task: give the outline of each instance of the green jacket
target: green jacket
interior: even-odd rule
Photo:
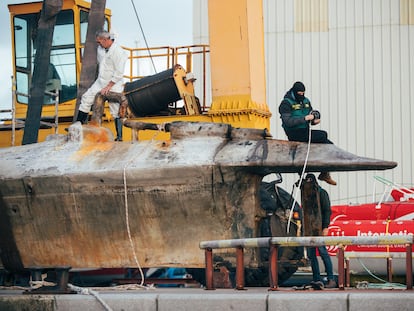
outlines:
[[[280,103],[279,111],[281,116],[282,122],[283,127],[288,130],[304,128],[308,128],[309,125],[307,121],[304,120],[305,116],[309,114],[312,109],[311,104],[309,100],[306,96],[302,103],[296,101],[292,92],[288,92],[285,96],[281,104]]]

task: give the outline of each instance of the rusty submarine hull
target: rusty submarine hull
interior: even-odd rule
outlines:
[[[230,125],[218,123],[174,122],[164,128],[170,132],[171,139],[163,141],[114,142],[110,131],[102,127],[82,125],[78,122],[70,126],[67,135],[53,135],[45,142],[0,150],[0,256],[5,269],[16,270],[34,267],[48,268],[63,266],[86,268],[134,267],[138,264],[144,267],[179,266],[204,267],[204,252],[199,249],[199,241],[256,237],[258,220],[266,213],[260,208],[258,193],[262,177],[272,172],[283,173],[301,172],[307,152],[307,144],[273,139],[263,130],[234,128]],[[395,162],[360,157],[347,152],[334,145],[311,144],[306,171],[386,170],[397,166]],[[258,265],[255,250],[245,254],[245,265]]]

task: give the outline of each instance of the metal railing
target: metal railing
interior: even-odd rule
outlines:
[[[12,90],[12,106],[10,109],[6,109],[0,110],[0,113],[9,113],[10,117],[0,119],[1,123],[3,121],[11,121],[11,146],[14,146],[15,144],[16,121],[16,92],[17,94],[16,87],[16,81],[14,77],[15,76],[11,76]]]
[[[240,290],[244,289],[244,248],[252,248],[269,247],[269,276],[270,290],[278,290],[278,247],[293,247],[304,246],[308,247],[331,246],[337,246],[338,250],[338,286],[340,290],[344,290],[345,272],[345,263],[344,250],[346,245],[405,245],[406,249],[406,288],[411,290],[413,286],[412,261],[412,252],[413,236],[388,236],[368,237],[352,236],[336,237],[331,236],[327,237],[271,237],[205,241],[200,242],[200,248],[205,250],[206,280],[206,289],[214,289],[213,276],[214,269],[213,266],[213,249],[236,248],[236,289]]]
[[[392,283],[393,281],[393,272],[392,263],[393,259],[404,259],[406,256],[406,254],[402,252],[394,253],[389,252],[379,253],[363,253],[352,251],[345,251],[344,255],[345,259],[345,286],[350,288],[351,280],[351,276],[350,259],[356,259],[360,260],[361,258],[366,259],[383,259],[386,263],[386,274],[387,282]],[[369,275],[371,273],[361,261],[360,263]]]
[[[12,84],[12,107],[9,109],[1,109],[0,114],[5,113],[10,114],[10,117],[1,117],[0,122],[5,121],[9,121],[10,125],[11,135],[11,146],[15,146],[16,134],[16,125],[18,124],[20,128],[25,126],[25,121],[16,119],[16,102],[17,96],[24,96],[29,98],[29,94],[22,93],[17,91],[16,84],[16,80],[14,76],[11,76]],[[46,122],[41,120],[39,124],[55,128],[55,134],[58,134],[58,127],[59,117],[58,113],[59,105],[59,89],[57,88],[54,90],[45,90],[44,94],[49,96],[53,99],[54,111],[53,122]]]

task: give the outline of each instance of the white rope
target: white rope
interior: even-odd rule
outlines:
[[[138,286],[144,287],[145,277],[137,256],[132,238],[131,231],[130,232],[129,217],[128,199],[127,188],[126,169],[132,160],[126,164],[123,169],[123,178],[124,190],[125,210],[125,214],[127,231],[130,244],[133,254],[135,262],[139,270],[141,278],[141,282]],[[160,131],[162,131],[160,128],[159,131],[155,133],[151,140],[150,139],[149,143],[153,141],[154,138],[158,135]]]
[[[141,266],[138,260],[131,234],[130,230],[129,221],[128,197],[127,192],[126,169],[128,164],[128,163],[124,166],[123,173],[124,192],[125,206],[125,212],[127,231],[129,240],[131,248],[133,253],[134,259],[139,270],[141,277],[141,281],[140,286],[143,286],[144,282],[144,274]]]
[[[308,142],[307,151],[306,155],[305,160],[300,178],[298,186],[296,186],[294,197],[289,215],[288,223],[287,228],[287,233],[289,233],[290,229],[290,225],[293,215],[294,207],[296,200],[300,187],[301,184],[304,177],[305,172],[309,155],[311,143],[311,128],[309,125],[309,131],[308,138],[309,136]]]
[[[382,284],[378,284],[370,283],[366,281],[361,282],[359,282],[363,284],[357,284],[356,288],[380,288],[385,289],[402,288],[406,287],[404,284],[388,282],[381,278],[373,274],[368,268],[361,260],[360,258],[357,258],[358,261],[364,269],[370,276],[378,281],[382,282]]]
[[[36,289],[45,286],[56,286],[57,284],[52,282],[48,282],[43,280],[41,281],[36,281],[30,280],[29,283],[31,289]]]
[[[99,293],[89,288],[84,288],[76,286],[73,285],[69,283],[68,286],[68,288],[78,293],[78,294],[89,295],[90,295],[96,298],[100,304],[104,307],[106,311],[112,311],[113,309],[100,297]]]

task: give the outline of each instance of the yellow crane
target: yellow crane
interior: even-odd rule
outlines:
[[[129,54],[128,69],[124,79],[133,87],[132,83],[144,78],[136,74],[136,67],[149,55],[160,60],[165,66],[164,70],[171,70],[171,74],[164,78],[170,80],[169,90],[175,87],[176,97],[161,96],[165,102],[159,104],[168,106],[168,114],[164,111],[143,116],[135,115],[134,120],[160,124],[179,120],[229,123],[235,127],[269,129],[271,114],[266,102],[266,94],[262,2],[258,0],[235,0],[227,1],[209,0],[209,45],[193,45],[177,47],[152,47],[150,55],[141,49],[124,47]],[[82,62],[82,55],[85,45],[88,16],[91,6],[89,2],[82,0],[64,0],[62,9],[57,18],[50,58],[50,65],[39,134],[39,141],[43,141],[48,135],[56,133],[63,134],[71,123],[73,118]],[[34,55],[36,50],[34,38],[42,4],[41,2],[8,5],[11,19],[13,70],[13,98],[12,119],[2,125],[0,133],[0,147],[4,147],[21,144],[33,69]],[[165,85],[154,83],[151,79],[151,85],[146,86],[149,93],[166,93]],[[114,131],[114,125],[108,110],[106,108],[102,125]],[[206,102],[206,78],[211,76],[212,103]],[[105,28],[111,29],[111,10],[105,9]],[[154,137],[152,130],[139,133],[141,139]],[[200,83],[201,95],[196,99],[194,92],[194,83]],[[195,63],[199,64],[198,68],[202,68],[202,72],[193,73],[198,82],[190,75]],[[131,130],[125,127],[124,138],[128,140],[132,137]],[[166,134],[157,135],[157,138],[164,139]],[[210,75],[206,74],[210,63]],[[133,103],[145,106],[145,102]],[[180,103],[181,98],[185,104]]]

